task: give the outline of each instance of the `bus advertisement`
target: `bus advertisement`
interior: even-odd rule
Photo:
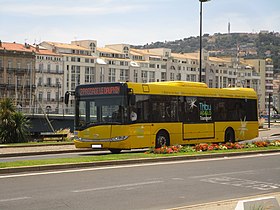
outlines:
[[[172,81],[168,82],[139,83],[127,82],[86,84],[77,86],[74,93],[75,99],[75,120],[74,143],[77,148],[108,149],[113,153],[118,153],[122,150],[139,148],[158,147],[174,145],[182,145],[202,143],[219,142],[231,142],[251,139],[258,136],[258,125],[257,94],[253,89],[247,88],[209,88],[204,83],[180,81]],[[65,102],[68,103],[70,94],[66,91],[65,98]]]

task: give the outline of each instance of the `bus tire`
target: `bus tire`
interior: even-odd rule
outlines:
[[[162,130],[158,132],[156,136],[156,143],[155,147],[158,148],[160,148],[164,146],[169,146],[170,144],[170,140],[169,135],[167,131]]]
[[[121,151],[121,149],[109,149],[112,154],[119,154]]]
[[[231,128],[227,128],[225,132],[225,142],[234,143],[235,141],[235,134],[233,129]]]

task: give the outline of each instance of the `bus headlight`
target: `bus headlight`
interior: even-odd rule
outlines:
[[[127,139],[129,137],[127,136],[119,136],[111,138],[111,141],[122,141]]]

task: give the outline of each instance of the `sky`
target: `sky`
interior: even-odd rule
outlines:
[[[200,4],[199,0],[43,0],[0,0],[0,40],[4,42],[13,42],[35,44],[45,41],[68,43],[75,40],[97,40],[97,46],[102,47],[108,44],[121,44],[142,45],[158,41],[172,41],[187,38],[191,36],[199,36],[199,32]],[[232,34],[238,32],[257,33],[263,30],[280,32],[280,0],[213,0],[203,3],[203,34],[227,33],[229,21]]]

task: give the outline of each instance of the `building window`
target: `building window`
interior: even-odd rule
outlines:
[[[123,52],[127,54],[129,51],[129,49],[126,45],[123,49]]]
[[[179,80],[180,82],[181,78],[181,73],[178,73],[177,76],[177,80]]]
[[[129,76],[128,71],[127,69],[120,69],[120,81],[128,81],[129,80]]]
[[[209,79],[209,88],[213,88],[213,80],[211,79]]]
[[[75,90],[75,87],[80,84],[80,66],[73,66],[75,65],[71,66],[71,90]]]
[[[141,78],[143,83],[146,83],[148,78],[147,79],[148,72],[146,71],[142,71],[141,74]]]
[[[43,100],[43,92],[39,92],[38,98],[40,102],[41,101]]]
[[[170,81],[174,81],[175,79],[175,74],[171,72],[170,75]]]
[[[17,62],[17,69],[20,69],[21,67],[21,63],[19,62]]]
[[[134,70],[134,82],[138,82],[138,70]]]
[[[149,74],[149,82],[155,82],[155,72],[154,71],[150,71]]]
[[[90,47],[91,51],[95,52],[96,45],[94,44],[96,43],[90,43]]]
[[[47,78],[47,86],[50,87],[51,85],[51,78]]]
[[[109,68],[109,72],[108,79],[109,82],[115,82],[116,80],[116,69],[114,68]]]
[[[38,86],[42,86],[42,77],[39,77],[38,80]]]
[[[8,60],[8,69],[12,69],[12,60]]]
[[[93,67],[86,67],[85,72],[85,83],[91,83],[95,82],[95,68]]]
[[[47,92],[47,100],[48,102],[51,101],[51,93],[49,92]]]
[[[39,66],[39,72],[43,72],[43,63],[40,63]]]
[[[105,76],[104,73],[105,75],[105,71],[104,67],[100,67],[100,82],[104,82],[105,80]]]
[[[166,81],[166,72],[161,72],[161,81]]]

